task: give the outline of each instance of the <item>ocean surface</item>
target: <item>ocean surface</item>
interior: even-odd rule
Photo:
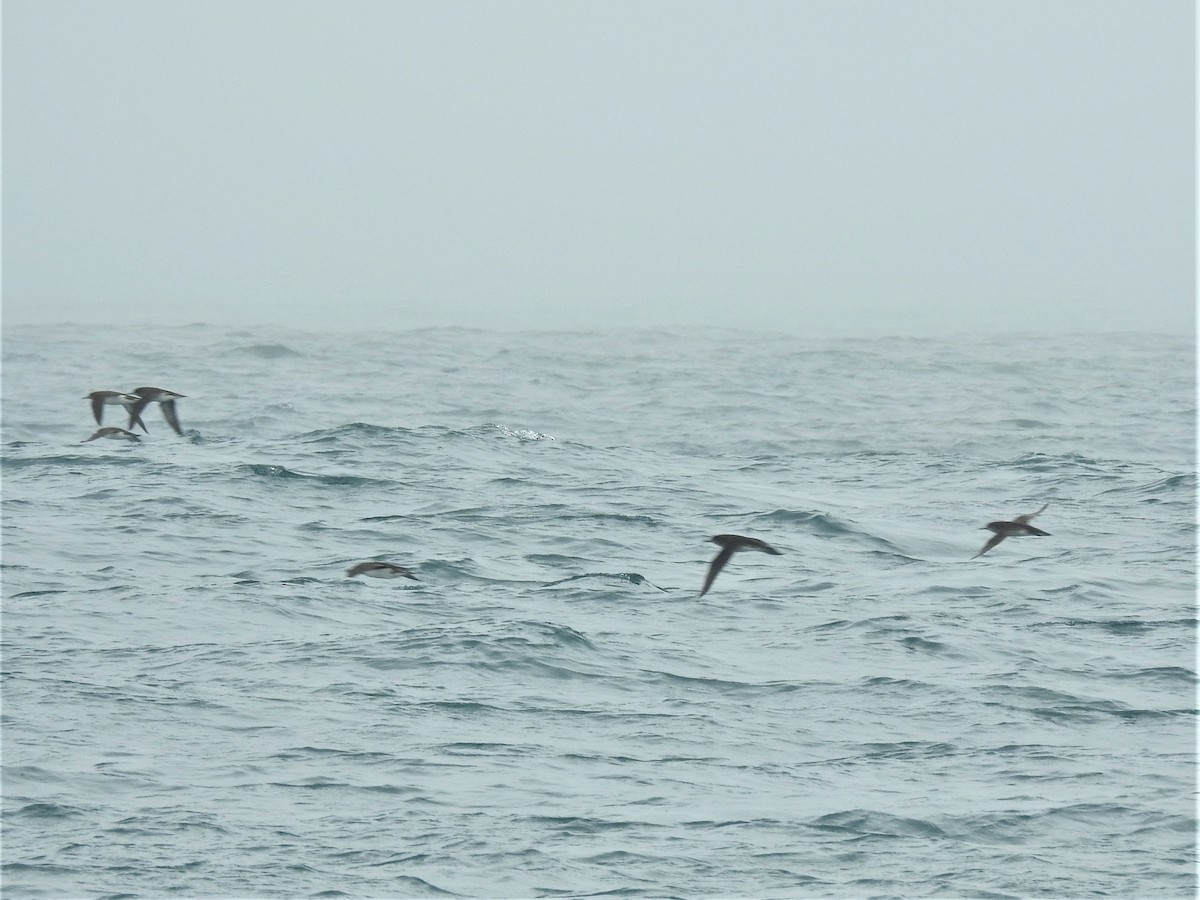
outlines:
[[[3,334],[3,897],[985,897],[1193,898],[1196,880],[1196,398],[1193,336],[1120,335],[846,339],[729,332],[508,333],[455,329],[335,334],[195,327],[6,327]],[[87,392],[149,385],[179,391],[180,438],[151,405],[141,444],[97,440]],[[738,553],[703,599],[698,596],[718,533],[752,535],[782,554]],[[977,560],[987,522],[1036,511],[1045,537],[1011,537]],[[420,581],[346,578],[348,566],[371,559],[411,566]]]

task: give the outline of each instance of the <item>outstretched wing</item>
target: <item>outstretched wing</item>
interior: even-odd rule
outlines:
[[[753,538],[743,538],[743,549],[755,549],[773,555],[782,555],[781,552],[772,547],[764,541]]]
[[[712,561],[709,567],[703,588],[700,594],[701,597],[708,591],[717,576],[727,563],[735,551],[733,546],[725,545],[718,554]]]
[[[92,410],[96,421],[98,425],[102,423],[104,402],[102,397],[98,395],[92,395]]]
[[[1048,502],[1039,509],[1033,513],[1017,516],[1013,521],[1023,524],[1027,524],[1031,519],[1039,515],[1048,507]]]
[[[128,429],[132,430],[136,424],[140,426],[145,433],[149,433],[144,422],[141,418],[141,413],[150,401],[144,398],[139,397],[138,401],[129,407],[129,422]]]
[[[1005,539],[1006,535],[1002,533],[999,533],[992,536],[982,549],[972,559],[977,558],[985,554],[999,543]]]
[[[183,432],[180,426],[178,419],[174,400],[167,400],[160,404],[164,417],[176,434],[182,436]]]

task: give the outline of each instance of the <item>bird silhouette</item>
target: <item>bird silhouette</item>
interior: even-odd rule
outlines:
[[[722,548],[710,564],[702,591],[699,596],[704,596],[709,590],[717,576],[729,561],[735,552],[742,550],[755,550],[774,555],[781,555],[780,552],[761,540],[744,536],[728,534],[722,534],[709,538],[711,542],[718,544]]]

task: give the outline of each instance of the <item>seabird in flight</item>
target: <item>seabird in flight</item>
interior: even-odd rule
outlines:
[[[700,597],[708,592],[716,577],[729,561],[735,552],[742,550],[756,550],[774,555],[781,555],[779,551],[762,541],[757,539],[738,535],[722,534],[710,538],[711,542],[719,544],[722,548],[710,564]]]
[[[133,433],[124,429],[117,427],[102,427],[91,436],[83,441],[84,443],[103,438],[117,439],[135,442],[140,442],[140,437]]]
[[[130,429],[136,423],[141,425],[144,431],[145,427],[140,418],[140,412],[150,403],[159,402],[164,418],[177,435],[183,435],[178,419],[175,407],[175,401],[186,396],[168,390],[151,387],[138,387],[132,392],[136,397],[136,401],[130,409]]]
[[[1028,535],[1043,536],[1050,536],[1047,532],[1028,524],[1030,520],[1038,515],[1047,508],[1048,502],[1035,512],[1018,516],[1013,521],[993,521],[982,527],[995,533],[974,558],[982,556],[1001,542],[1007,537]]]
[[[93,392],[83,398],[91,401],[92,410],[98,426],[102,423],[104,405],[124,406],[130,413],[130,429],[136,423],[145,428],[135,408],[141,399],[137,396],[117,391],[104,390]]]
[[[389,562],[369,561],[356,564],[347,571],[347,576],[352,577],[360,575],[384,579],[391,579],[403,577],[420,581],[409,569]]]

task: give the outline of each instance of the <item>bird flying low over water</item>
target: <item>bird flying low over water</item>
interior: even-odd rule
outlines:
[[[164,418],[177,435],[183,435],[178,419],[175,406],[175,401],[186,396],[172,391],[153,387],[138,387],[132,392],[137,401],[129,408],[130,416],[129,428],[132,429],[136,423],[147,431],[145,426],[140,417],[142,410],[150,403],[159,403]]]
[[[1027,535],[1044,536],[1049,536],[1049,533],[1029,524],[1031,519],[1041,514],[1047,508],[1048,502],[1035,512],[1018,516],[1011,521],[996,521],[988,523],[984,528],[995,533],[974,558],[982,556],[1009,536],[1023,536]]]
[[[419,580],[409,569],[392,563],[375,561],[369,561],[356,564],[347,570],[347,576],[352,577],[360,575],[384,579],[391,579],[403,577],[415,580]]]
[[[757,539],[738,535],[722,534],[710,538],[711,542],[718,544],[722,548],[710,564],[702,591],[699,596],[704,596],[709,590],[717,576],[729,561],[735,552],[742,550],[756,550],[774,555],[782,555],[779,551],[762,541]]]
[[[102,424],[104,406],[124,406],[130,413],[130,429],[136,423],[145,428],[135,408],[140,400],[139,396],[111,390],[92,391],[83,398],[91,401],[93,414],[98,425]]]
[[[124,440],[134,442],[140,442],[140,437],[133,433],[124,429],[117,427],[103,427],[98,430],[90,437],[81,442],[85,442],[84,443],[104,438]]]

